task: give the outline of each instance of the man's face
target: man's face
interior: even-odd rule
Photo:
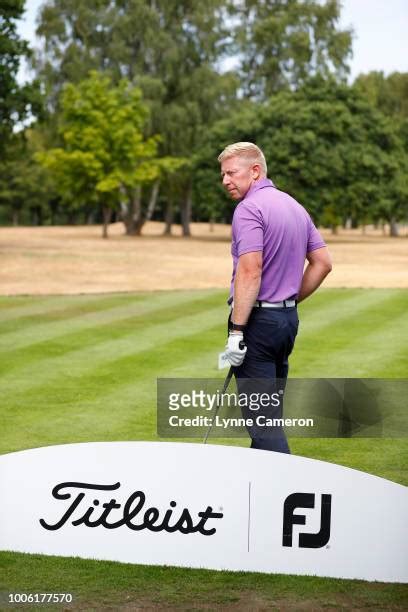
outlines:
[[[242,157],[234,156],[224,160],[221,164],[221,171],[222,183],[224,187],[228,192],[231,198],[235,200],[240,200],[245,197],[246,194],[254,182],[260,178],[260,168],[258,164],[254,164]]]

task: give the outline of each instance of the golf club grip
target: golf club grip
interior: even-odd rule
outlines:
[[[246,347],[245,343],[242,339],[239,343],[239,349],[242,350]]]

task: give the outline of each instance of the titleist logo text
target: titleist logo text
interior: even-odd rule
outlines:
[[[59,520],[53,524],[48,523],[42,518],[38,521],[46,530],[58,530],[70,520],[73,526],[85,525],[87,527],[97,527],[101,526],[107,529],[114,529],[125,526],[134,531],[140,531],[146,529],[153,532],[165,531],[170,533],[179,532],[183,534],[198,533],[207,536],[213,535],[216,531],[215,527],[207,528],[207,522],[212,519],[221,519],[224,513],[214,512],[210,505],[203,511],[197,513],[197,517],[193,518],[188,508],[178,509],[176,501],[170,501],[169,508],[162,515],[159,509],[153,506],[145,508],[146,496],[143,491],[134,491],[122,506],[115,498],[101,504],[99,499],[94,499],[90,504],[86,497],[86,491],[114,491],[120,489],[120,482],[110,485],[104,485],[76,482],[63,482],[55,486],[52,491],[53,498],[60,500],[71,500],[69,506]],[[120,519],[108,521],[113,511],[117,516],[120,511]]]

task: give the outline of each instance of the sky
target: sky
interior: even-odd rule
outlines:
[[[343,27],[351,26],[354,30],[353,51],[353,58],[350,63],[352,81],[358,74],[372,71],[382,71],[386,74],[396,71],[403,72],[408,72],[408,0],[343,0],[343,9],[340,22]]]
[[[340,22],[342,27],[350,27],[354,28],[353,57],[350,63],[351,71],[350,78],[351,82],[358,74],[376,70],[388,74],[395,71],[408,72],[408,0],[342,0],[343,9]],[[27,0],[24,18],[19,23],[19,31],[22,37],[29,41],[31,46],[35,46],[35,20],[38,8],[44,0]],[[23,81],[26,77],[26,71],[24,67],[20,71],[19,80]]]

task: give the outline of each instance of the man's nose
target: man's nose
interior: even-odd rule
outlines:
[[[225,187],[226,186],[228,185],[230,181],[230,178],[226,173],[223,177],[222,183]]]

